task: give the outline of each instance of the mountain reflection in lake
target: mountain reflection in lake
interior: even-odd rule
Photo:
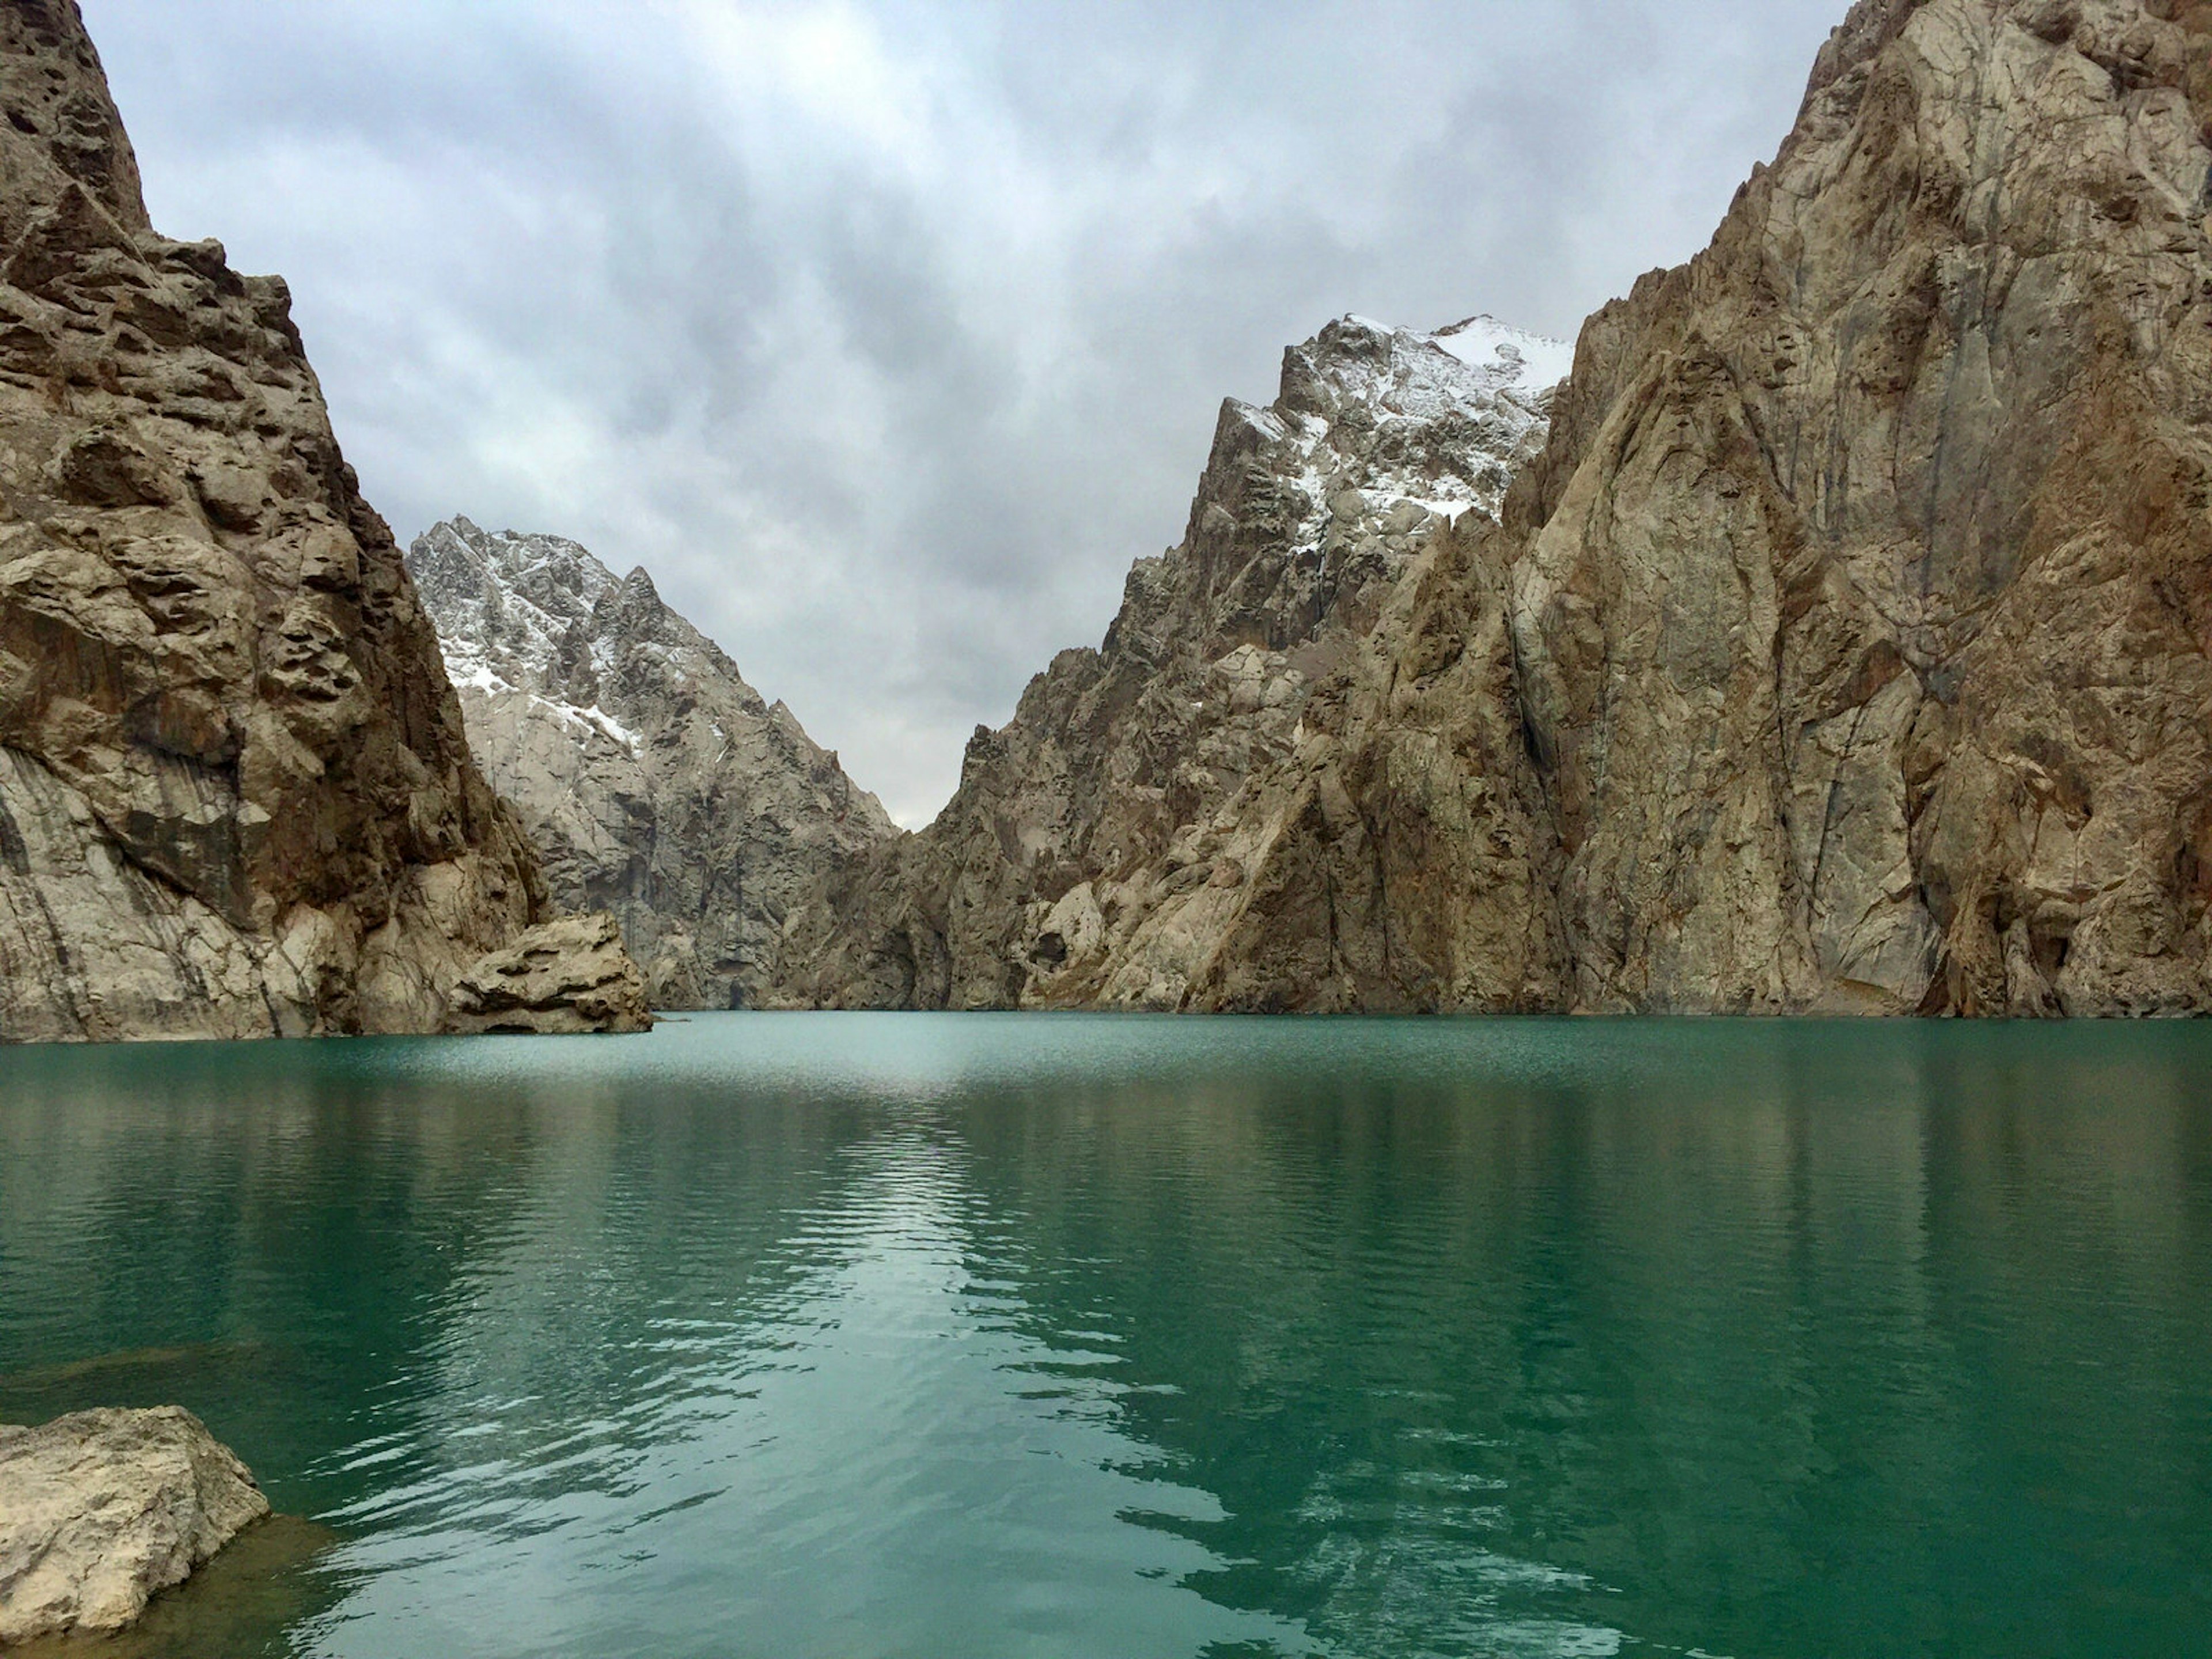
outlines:
[[[244,1569],[180,1597],[164,1653],[785,1659],[1655,1654],[2058,1656],[2206,1651],[2212,1632],[2212,1029],[736,1015],[700,1018],[635,1041],[504,1041],[7,1053],[0,1058],[0,1420],[106,1403],[186,1403],[254,1465],[276,1505],[337,1534],[278,1594]]]

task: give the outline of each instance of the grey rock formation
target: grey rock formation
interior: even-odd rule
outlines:
[[[1300,823],[1336,813],[1345,794],[1316,749],[1376,668],[1370,638],[1395,638],[1425,571],[1492,519],[1514,472],[1542,441],[1549,385],[1566,370],[1566,349],[1480,319],[1431,336],[1346,318],[1286,355],[1280,395],[1269,409],[1226,404],[1182,543],[1131,573],[1123,606],[1101,650],[1067,652],[1031,684],[1006,729],[975,734],[957,797],[936,824],[835,883],[793,940],[792,994],[827,1006],[1235,1007],[1399,1006],[1434,1000],[1428,969],[1378,958],[1366,981],[1303,942],[1255,978],[1249,933],[1289,893],[1303,904],[1325,890],[1284,844]],[[1504,1006],[1535,1005],[1552,989],[1540,967],[1468,963]],[[1523,952],[1544,963],[1552,943],[1522,881]],[[1374,763],[1407,769],[1407,788],[1419,788],[1423,759],[1410,751]]]
[[[407,562],[441,639],[477,757],[543,851],[553,896],[570,908],[611,908],[648,975],[653,1006],[672,1010],[769,1003],[788,926],[829,873],[899,836],[877,798],[854,787],[833,755],[812,743],[786,707],[764,703],[719,647],[662,602],[642,568],[619,579],[578,544],[553,537],[488,532],[461,518],[437,526],[414,543]]]
[[[270,1507],[245,1466],[189,1412],[171,1407],[144,1411],[96,1410],[66,1416],[36,1429],[0,1425],[0,1647],[71,1633],[112,1633],[137,1622],[152,1595],[181,1583],[246,1528],[268,1516]]]
[[[535,927],[510,947],[484,959],[465,975],[454,990],[446,1030],[461,1035],[508,1033],[556,1035],[641,1032],[653,1026],[644,981],[611,914],[601,912],[587,916],[566,919]]]
[[[1589,319],[1546,437],[1470,392],[1415,407],[1393,392],[1421,343],[1340,326],[1294,355],[1273,411],[1228,411],[1182,546],[1139,567],[1103,653],[1068,653],[1032,686],[1009,727],[975,735],[959,793],[940,822],[833,890],[833,920],[793,954],[795,989],[822,1004],[2118,1015],[2203,1013],[2212,994],[2212,0],[1864,0],[1821,53],[1796,131],[1740,193],[1711,249]],[[1413,498],[1522,461],[1498,526],[1470,511],[1449,529]]]
[[[0,1041],[436,1030],[459,975],[548,913],[534,853],[470,761],[458,707],[394,543],[343,463],[280,280],[234,275],[217,243],[174,243],[149,227],[131,151],[73,0],[16,0],[0,13]]]

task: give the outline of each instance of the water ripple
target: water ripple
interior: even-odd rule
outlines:
[[[360,1659],[422,1655],[1210,1659],[1948,1651],[1962,1655],[2197,1651],[2212,1621],[2212,1045],[2202,1033],[1577,1024],[754,1018],[702,1019],[638,1044],[418,1043],[26,1056],[0,1100],[0,1413],[32,1416],[108,1400],[184,1399],[248,1454],[281,1505],[319,1516],[343,1536],[268,1613],[259,1651]]]

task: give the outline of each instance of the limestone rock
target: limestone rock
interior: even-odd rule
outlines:
[[[587,916],[567,918],[532,928],[508,948],[489,955],[465,972],[454,990],[446,1030],[453,1034],[524,1033],[546,1035],[641,1032],[653,1026],[644,981],[623,945],[621,929],[612,915],[604,912]]]
[[[1567,859],[1560,900],[1576,961],[1575,1002],[1588,1008],[1775,1011],[1829,1006],[1960,1012],[2175,1013],[2205,1010],[2212,861],[2212,5],[2119,0],[1868,0],[1823,51],[1796,132],[1741,193],[1710,250],[1591,319],[1547,452],[1518,487],[1505,516],[1521,687]]]
[[[550,912],[533,851],[469,758],[459,709],[397,548],[343,459],[280,280],[236,276],[217,243],[175,243],[149,227],[131,150],[74,0],[19,0],[0,14],[0,1041],[436,1030],[459,972]]]
[[[876,798],[854,785],[834,755],[813,744],[786,707],[765,702],[719,647],[662,602],[645,570],[619,579],[580,545],[555,537],[488,532],[459,518],[417,538],[407,560],[460,695],[471,749],[544,853],[553,898],[571,910],[611,909],[649,977],[653,1006],[668,1010],[750,1006],[772,1002],[787,926],[826,876],[900,835]]]
[[[35,1429],[0,1425],[0,1647],[51,1635],[117,1632],[137,1621],[152,1595],[181,1583],[244,1528],[270,1514],[270,1505],[245,1466],[187,1411],[170,1407],[141,1411],[104,1409],[69,1415]]]

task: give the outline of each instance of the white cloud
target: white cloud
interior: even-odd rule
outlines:
[[[1127,0],[1109,6],[1053,0],[83,0],[138,146],[156,221],[180,235],[221,234],[240,265],[286,272],[347,453],[403,538],[450,514],[577,537],[619,568],[635,562],[909,823],[926,819],[950,793],[969,728],[1006,718],[1024,681],[1059,649],[1100,637],[1130,561],[1177,538],[1221,396],[1269,397],[1282,348],[1347,310],[1431,325],[1485,308],[1558,333],[1644,270],[1702,246],[1740,178],[1780,139],[1838,0]]]

